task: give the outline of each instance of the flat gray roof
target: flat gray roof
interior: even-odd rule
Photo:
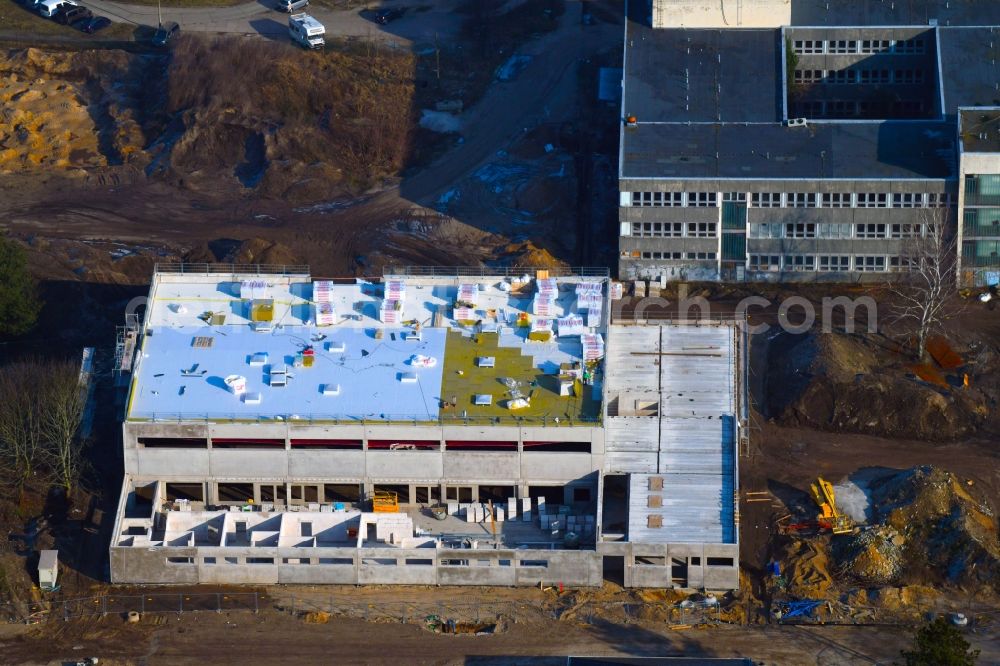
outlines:
[[[946,113],[955,114],[957,108],[963,106],[1000,106],[1000,91],[996,87],[1000,80],[1000,28],[941,28],[939,32],[940,58]],[[1000,2],[995,2],[996,7],[1000,7]]]
[[[639,122],[716,122],[772,122],[781,120],[780,93],[780,32],[772,29],[725,30],[715,29],[654,29],[641,23],[631,22],[627,26],[625,68],[624,113],[637,116]]]
[[[928,25],[933,18],[941,25],[1000,25],[1000,4],[994,0],[919,0],[869,2],[861,2],[857,0],[792,0],[791,25],[817,26],[906,25]]]
[[[965,109],[960,111],[960,124],[963,150],[967,152],[987,152],[991,153],[1000,152],[1000,107]]]
[[[940,121],[892,121],[846,122],[825,121],[802,127],[787,127],[779,123],[757,124],[718,123],[700,124],[669,123],[645,124],[625,128],[622,134],[621,178],[673,178],[866,179],[943,179],[953,177],[956,171],[955,131],[952,123]]]
[[[896,20],[881,22],[877,11],[862,11],[854,5],[880,5],[889,3],[830,2],[832,16],[834,6],[844,11],[836,21],[797,20],[820,11],[826,16],[825,3],[804,2],[792,8],[794,25],[834,26],[907,24],[927,25],[926,20],[912,21],[904,16],[939,16],[938,43],[941,77],[945,117],[914,121],[878,120],[827,120],[811,122],[807,128],[782,126],[782,50],[780,29],[653,29],[647,23],[646,9],[632,7],[627,21],[622,114],[637,118],[637,126],[622,128],[620,178],[889,179],[950,179],[957,173],[955,113],[959,106],[1000,106],[1000,70],[995,62],[1000,54],[1000,28],[955,26],[958,22],[1000,24],[1000,2],[952,2],[950,11],[938,2],[897,3]],[[952,27],[946,27],[945,14],[951,16]],[[845,40],[858,31],[845,30]]]

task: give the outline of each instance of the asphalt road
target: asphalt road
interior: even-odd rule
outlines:
[[[323,23],[329,36],[344,37],[370,37],[403,44],[426,42],[449,37],[457,32],[463,16],[453,11],[457,0],[436,0],[429,10],[420,12],[408,12],[398,19],[386,25],[380,25],[371,20],[370,14],[356,10],[338,10],[317,6],[310,6],[305,10]],[[162,21],[176,21],[184,31],[242,34],[287,39],[287,14],[276,10],[274,0],[258,0],[243,4],[225,7],[162,7]],[[158,25],[158,14],[156,5],[137,5],[106,0],[84,0],[84,4],[96,14],[106,16],[115,22],[151,26]]]
[[[483,163],[495,157],[497,151],[506,147],[527,130],[542,122],[556,122],[576,118],[576,94],[579,83],[575,66],[598,53],[620,47],[623,33],[622,24],[600,23],[585,27],[581,21],[581,3],[575,0],[570,0],[556,30],[524,45],[517,53],[531,57],[530,63],[511,81],[495,82],[478,103],[460,117],[464,132],[464,141],[432,164],[402,181],[398,191],[404,199],[422,205],[431,205],[460,179]]]

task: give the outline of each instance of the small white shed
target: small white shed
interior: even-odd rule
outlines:
[[[42,550],[40,554],[38,570],[39,587],[44,591],[52,591],[57,587],[58,565],[58,550]]]

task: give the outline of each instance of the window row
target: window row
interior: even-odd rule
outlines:
[[[917,262],[910,257],[875,255],[772,255],[751,254],[748,258],[748,269],[753,271],[776,272],[805,272],[809,271],[832,272],[847,272],[851,271],[868,272],[903,271],[912,270]]]
[[[712,238],[717,236],[717,222],[635,222],[632,226],[632,236],[643,237],[670,237],[679,238],[683,237],[694,238]]]
[[[819,118],[840,118],[863,117],[888,114],[905,116],[922,114],[925,110],[924,101],[917,99],[894,99],[889,104],[864,100],[828,100],[796,101],[791,106],[790,117]]]
[[[915,238],[933,234],[933,225],[921,223],[803,223],[751,223],[749,233],[751,239],[794,239],[809,238],[830,239]]]
[[[794,71],[793,82],[797,84],[860,84],[864,85],[875,84],[920,84],[924,82],[924,70],[906,69],[891,70],[886,69],[838,70],[807,69]]]
[[[759,208],[922,208],[948,207],[953,203],[949,193],[895,193],[891,195],[887,193],[837,193],[760,192],[751,194],[751,206]]]
[[[642,251],[641,258],[645,260],[716,260],[717,256],[716,252],[694,252],[662,251]]]
[[[793,40],[793,52],[801,55],[824,54],[876,54],[885,53],[908,54],[921,54],[925,52],[925,43],[923,39],[916,38],[905,40]]]
[[[631,206],[670,207],[715,207],[717,203],[717,193],[713,192],[631,192]]]

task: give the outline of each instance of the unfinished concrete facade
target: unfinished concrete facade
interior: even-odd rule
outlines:
[[[603,475],[651,471],[626,466],[608,452],[607,350],[611,308],[606,273],[512,276],[488,272],[442,275],[402,271],[379,280],[311,281],[306,270],[239,267],[165,267],[156,273],[134,352],[125,351],[121,365],[131,374],[123,432],[126,475],[111,552],[114,582],[336,583],[534,585],[541,581],[590,586],[602,583],[604,551],[634,561],[632,550],[673,553],[667,563],[683,557],[688,568],[638,573],[634,585],[651,584],[729,589],[738,585],[730,484],[696,500],[715,513],[721,492],[730,509],[715,520],[730,525],[728,535],[688,533],[671,524],[647,545],[624,534],[608,542],[601,538]],[[387,494],[399,505],[379,511],[376,499]],[[714,558],[724,550],[731,558],[725,563]]]

